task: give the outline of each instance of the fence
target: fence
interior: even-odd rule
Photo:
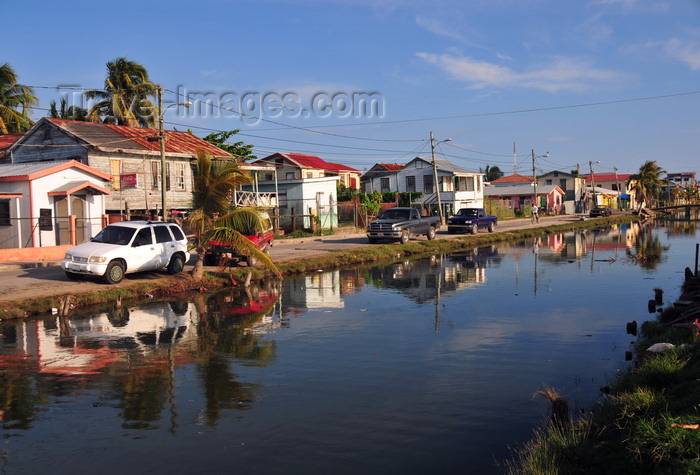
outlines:
[[[107,216],[96,218],[78,218],[74,215],[64,216],[29,218],[10,218],[5,226],[0,226],[0,249],[11,249],[40,248],[54,246],[74,245],[86,242],[107,224]]]

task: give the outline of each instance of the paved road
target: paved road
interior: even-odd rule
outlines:
[[[0,302],[16,301],[25,299],[58,295],[66,293],[79,293],[105,289],[109,285],[97,280],[71,281],[66,277],[57,262],[46,262],[44,263],[12,263],[0,264],[0,284],[2,291]],[[317,255],[336,250],[350,249],[369,245],[364,233],[357,234],[342,234],[330,236],[302,238],[276,241],[270,252],[270,256],[275,263],[292,259]],[[538,224],[532,224],[529,218],[504,221],[500,222],[496,232],[571,222],[580,219],[574,216],[543,217]],[[123,283],[156,280],[166,274],[158,272],[147,272],[127,275]],[[461,236],[448,234],[445,226],[437,235],[438,239],[454,238]],[[193,254],[184,270],[191,270],[196,258]]]

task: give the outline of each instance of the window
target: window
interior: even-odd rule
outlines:
[[[10,200],[0,200],[0,226],[11,226],[10,217]]]
[[[415,184],[415,176],[406,176],[406,191],[409,192],[414,192],[416,191]]]
[[[138,233],[134,240],[134,245],[142,246],[147,245],[153,244],[153,240],[150,228],[142,228]]]
[[[182,231],[180,227],[176,225],[169,225],[169,227],[176,241],[180,241],[186,238]]]
[[[565,191],[567,190],[567,180],[565,179],[560,179],[560,185],[559,185],[562,190]]]
[[[423,168],[423,161],[419,160],[416,163],[416,168],[421,169],[419,168]]]
[[[466,178],[465,183],[466,181],[466,191],[473,191],[475,190],[474,181],[474,177],[464,177]]]
[[[388,177],[384,177],[380,179],[380,185],[381,191],[382,193],[386,193],[390,191],[390,181]]]
[[[309,179],[313,178],[313,172],[307,172],[306,174],[306,178]]]
[[[553,184],[551,179],[546,179],[545,181],[545,185],[551,185]]]
[[[162,243],[171,241],[172,239],[168,230],[166,226],[161,225],[153,227],[156,237],[156,243]]]
[[[477,176],[476,179],[476,191],[479,192],[481,191],[481,182],[482,178],[481,176]]]
[[[288,180],[292,180],[295,179],[295,174],[292,170],[292,172],[286,172],[285,178]]]
[[[185,163],[176,163],[175,166],[176,175],[175,176],[175,186],[177,190],[185,190]]]
[[[264,179],[264,181],[273,181],[274,179],[274,174],[270,173],[266,173]]]
[[[278,206],[281,208],[286,208],[288,207],[287,200],[287,190],[285,189],[280,189],[278,192]]]
[[[160,165],[158,161],[151,161],[152,189],[160,189],[161,186]]]
[[[434,189],[434,185],[433,176],[431,175],[424,175],[423,179],[424,185],[424,193],[431,194],[434,192],[433,187]]]
[[[110,162],[110,173],[113,179],[112,184],[112,190],[120,190],[121,180],[121,160],[116,160],[112,159]]]

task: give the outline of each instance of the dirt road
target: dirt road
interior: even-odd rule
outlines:
[[[87,279],[83,281],[73,281],[67,278],[57,262],[0,264],[0,283],[2,290],[0,302],[9,302],[41,297],[47,297],[71,293],[75,294],[103,290],[110,285],[96,279]],[[369,245],[364,233],[292,239],[276,241],[270,252],[273,262],[277,262],[323,254],[331,251],[355,248]],[[529,227],[555,225],[580,219],[569,215],[542,218],[539,224],[532,224],[529,219],[508,220],[500,222],[496,232],[500,232]],[[167,275],[163,272],[147,272],[143,273],[128,274],[123,282],[115,286],[124,286],[136,281],[141,282],[155,281]],[[447,234],[446,226],[435,237],[439,239],[455,238],[461,235]],[[196,260],[196,255],[191,255],[185,268],[186,272],[190,271]]]

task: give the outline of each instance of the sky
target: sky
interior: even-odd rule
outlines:
[[[258,158],[277,152],[307,153],[364,171],[376,163],[406,163],[416,156],[431,157],[430,132],[434,134],[436,155],[472,172],[496,166],[506,173],[532,174],[533,162],[537,175],[554,170],[635,173],[645,161],[654,160],[668,172],[700,171],[700,0],[611,0],[303,0],[95,1],[0,1],[2,62],[12,65],[20,83],[31,86],[41,102],[31,115],[35,121],[48,114],[49,102],[66,98],[70,104],[89,106],[80,93],[86,89],[103,89],[107,62],[122,56],[147,68],[151,81],[165,87],[165,125],[167,129],[189,130],[202,137],[212,132],[240,129],[236,139],[253,145]]]

